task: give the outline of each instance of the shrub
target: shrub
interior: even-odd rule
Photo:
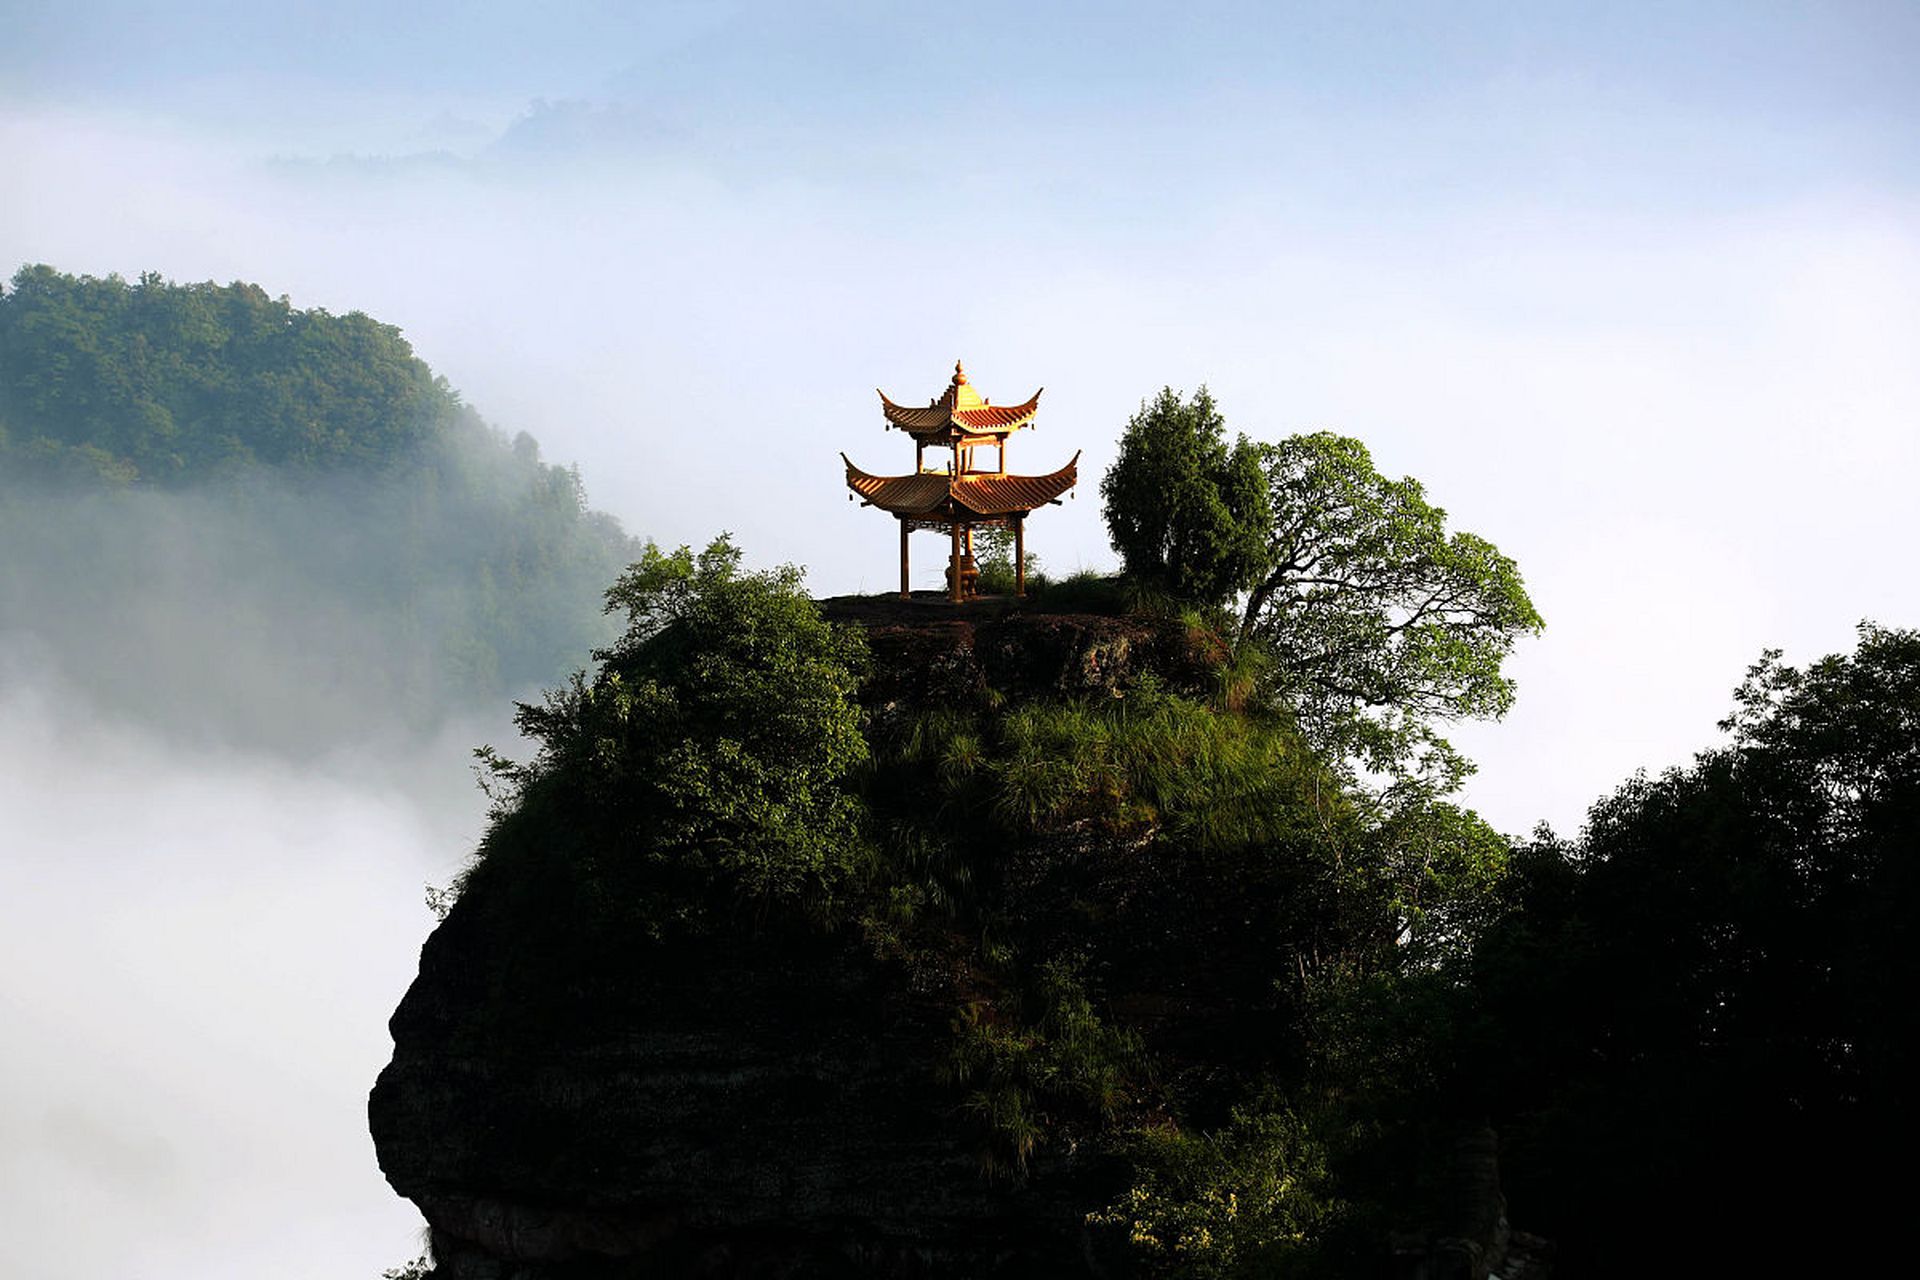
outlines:
[[[1123,1197],[1088,1218],[1090,1225],[1117,1230],[1148,1275],[1220,1280],[1297,1274],[1313,1266],[1318,1245],[1347,1209],[1333,1194],[1327,1151],[1304,1121],[1287,1109],[1236,1110],[1226,1128],[1196,1135],[1165,1128],[1138,1132],[1130,1147],[1136,1180]]]
[[[604,866],[609,856],[624,864],[619,874],[673,890],[652,905],[668,914],[684,912],[713,891],[766,907],[787,902],[827,909],[864,861],[863,812],[847,783],[868,754],[854,693],[865,664],[864,636],[826,623],[802,590],[797,568],[742,574],[738,549],[723,535],[696,557],[686,546],[670,554],[652,546],[607,593],[608,609],[627,613],[627,630],[613,646],[597,654],[602,668],[590,679],[582,672],[538,705],[521,705],[516,722],[541,748],[531,765],[514,765],[483,749],[485,768],[507,786],[499,813],[522,809],[537,792],[570,828],[591,833],[581,844]]]

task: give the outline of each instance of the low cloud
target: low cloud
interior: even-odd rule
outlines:
[[[364,1096],[390,1049],[383,1021],[411,979],[418,945],[432,925],[421,890],[454,874],[478,832],[480,801],[467,784],[464,743],[453,735],[396,759],[369,755],[319,766],[221,747],[188,747],[157,732],[100,715],[85,694],[0,642],[0,1002],[9,1030],[0,1070],[0,1273],[60,1280],[131,1274],[163,1280],[246,1274],[368,1278],[416,1253],[417,1214],[380,1182],[365,1125]]]

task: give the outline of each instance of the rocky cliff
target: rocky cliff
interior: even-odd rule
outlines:
[[[825,617],[862,628],[871,664],[858,696],[873,756],[858,779],[874,870],[826,910],[707,895],[694,915],[623,912],[607,900],[644,883],[674,895],[708,873],[653,857],[648,831],[594,825],[573,811],[593,788],[526,793],[489,837],[514,855],[487,854],[422,953],[419,975],[391,1020],[396,1052],[372,1092],[369,1117],[382,1171],[429,1222],[437,1276],[465,1280],[612,1280],[629,1277],[1252,1276],[1298,1267],[1412,1276],[1538,1275],[1509,1252],[1492,1135],[1470,1115],[1408,1120],[1414,1094],[1380,1094],[1363,1059],[1398,1072],[1399,1043],[1368,1046],[1357,1005],[1327,1021],[1327,992],[1396,956],[1364,822],[1283,715],[1240,711],[1224,648],[1210,632],[1174,619],[1053,612],[990,601],[958,611],[925,600],[846,599],[822,602]],[[1341,1037],[1352,1080],[1316,1078],[1315,1018]]]
[[[391,1022],[397,1050],[371,1096],[370,1119],[384,1172],[426,1215],[441,1274],[465,1278],[626,1275],[990,1275],[1012,1266],[1072,1270],[1073,1232],[1060,1230],[1059,1205],[987,1184],[949,1113],[955,1102],[930,1076],[943,1048],[949,1010],[905,997],[851,939],[740,933],[662,955],[606,956],[606,964],[632,963],[619,981],[594,982],[597,1017],[557,1027],[500,1025],[488,1012],[498,1005],[475,985],[489,941],[474,912],[458,906],[424,949],[420,976]]]
[[[1040,1152],[1024,1180],[984,1178],[976,1143],[955,1115],[961,1096],[939,1076],[950,1049],[955,1002],[942,984],[906,981],[855,927],[822,932],[741,918],[711,936],[663,948],[634,938],[580,936],[561,908],[530,918],[498,909],[478,880],[424,945],[419,975],[390,1021],[396,1051],[370,1096],[370,1121],[382,1171],[427,1217],[439,1275],[469,1280],[658,1275],[763,1276],[976,1276],[1086,1273],[1083,1208],[1112,1175],[1066,1148]],[[826,615],[866,626],[875,659],[862,699],[879,720],[915,707],[1054,694],[1114,694],[1151,669],[1159,678],[1197,685],[1218,659],[1213,641],[1174,622],[1009,611],[989,605],[960,615],[921,602],[827,601]],[[500,959],[533,951],[556,963],[517,967]]]

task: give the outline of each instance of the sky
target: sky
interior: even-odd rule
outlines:
[[[580,466],[592,502],[668,545],[734,532],[756,563],[804,563],[817,594],[885,589],[896,569],[892,523],[845,500],[838,452],[877,472],[910,466],[902,438],[883,432],[874,387],[905,403],[940,392],[957,357],[985,396],[1011,404],[1046,386],[1037,429],[1015,438],[1009,461],[1043,472],[1082,452],[1078,498],[1035,517],[1028,541],[1050,571],[1112,567],[1096,490],[1126,417],[1162,386],[1211,388],[1232,429],[1266,441],[1322,428],[1361,438],[1383,472],[1417,476],[1451,520],[1514,557],[1548,626],[1510,659],[1519,699],[1508,718],[1454,735],[1481,767],[1465,797],[1502,831],[1577,830],[1586,806],[1638,769],[1660,770],[1711,744],[1743,669],[1769,646],[1800,662],[1850,647],[1855,623],[1920,624],[1920,577],[1910,563],[1920,422],[1920,7],[1907,3],[916,5],[896,4],[55,4],[0,2],[0,266],[256,283],[300,306],[365,311],[392,324],[491,421]],[[403,896],[473,822],[438,804],[342,782],[404,850]],[[135,791],[164,815],[193,802],[165,781],[217,776],[298,791],[333,783],[207,762],[150,774]],[[367,997],[390,1008],[430,919],[414,919],[387,993]],[[52,832],[64,775],[50,775],[37,817],[18,828]],[[931,538],[916,559],[929,588],[941,566]]]

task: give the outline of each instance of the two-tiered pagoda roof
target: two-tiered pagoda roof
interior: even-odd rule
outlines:
[[[1043,387],[1022,404],[1011,406],[993,406],[972,388],[961,363],[956,361],[954,377],[942,395],[930,401],[924,408],[899,405],[880,391],[883,413],[890,427],[898,427],[923,444],[995,443],[1011,432],[1033,422]]]
[[[956,475],[944,470],[892,477],[874,475],[859,468],[843,455],[849,488],[872,505],[895,514],[913,517],[936,517],[955,509],[981,517],[996,517],[1032,510],[1055,500],[1076,485],[1079,453],[1064,467],[1043,477],[989,473]]]
[[[973,556],[973,535],[976,527],[1010,528],[1015,542],[1016,594],[1024,594],[1024,520],[1036,508],[1057,501],[1077,484],[1078,452],[1064,467],[1044,475],[1013,475],[1006,468],[1006,443],[1011,434],[1034,423],[1040,391],[1018,406],[993,406],[974,390],[959,362],[946,390],[923,408],[903,406],[879,393],[888,428],[898,427],[915,440],[915,470],[908,475],[886,476],[865,472],[842,453],[848,488],[866,503],[894,515],[901,525],[901,596],[908,595],[908,535],[916,529],[944,532],[950,537],[949,596],[956,604],[971,596],[978,573]],[[922,463],[927,448],[950,448],[952,457],[944,467],[929,470]],[[981,449],[993,451],[992,467],[976,466],[976,455]]]

